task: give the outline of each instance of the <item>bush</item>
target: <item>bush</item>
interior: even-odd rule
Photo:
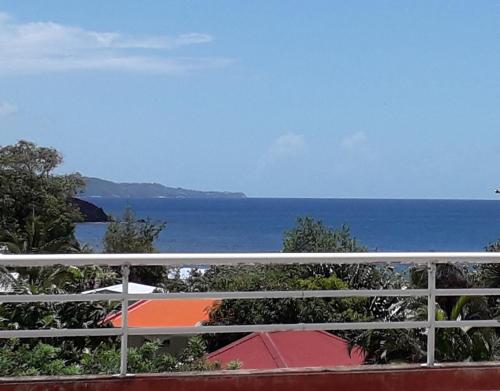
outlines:
[[[94,350],[86,349],[82,350],[78,358],[72,362],[61,358],[61,349],[46,343],[40,342],[33,347],[27,343],[22,343],[18,340],[9,340],[0,351],[0,376],[40,376],[44,375],[51,376],[91,374],[118,374],[120,369],[120,347],[105,342]],[[142,346],[135,348],[130,348],[128,352],[128,373],[153,373],[179,371],[208,370],[220,369],[219,363],[211,363],[205,360],[206,348],[202,337],[194,337],[189,340],[187,347],[177,358],[170,354],[160,352],[160,345],[159,341],[145,342]]]

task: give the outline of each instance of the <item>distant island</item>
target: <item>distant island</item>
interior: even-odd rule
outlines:
[[[78,197],[105,197],[128,198],[220,198],[246,198],[245,194],[241,192],[211,191],[203,191],[169,187],[156,183],[118,183],[98,178],[89,177],[85,177],[86,187],[82,193],[78,194]]]

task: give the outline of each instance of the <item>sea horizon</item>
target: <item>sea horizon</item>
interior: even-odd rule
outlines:
[[[383,197],[323,197],[319,196],[311,197],[285,196],[247,196],[239,198],[231,197],[172,197],[166,196],[144,197],[103,196],[92,195],[90,196],[85,195],[81,196],[77,195],[74,197],[86,200],[105,198],[103,199],[121,199],[125,200],[130,199],[141,199],[145,200],[150,199],[161,199],[184,200],[205,200],[209,199],[214,200],[231,200],[254,199],[280,199],[311,200],[386,200],[390,201],[393,200],[402,201],[406,200],[411,201],[431,201],[435,200],[440,201],[500,201],[500,196],[489,198],[460,198],[438,197],[429,198]]]

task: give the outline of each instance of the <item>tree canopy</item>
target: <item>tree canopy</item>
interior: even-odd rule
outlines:
[[[299,290],[303,289],[318,290],[353,289],[361,288],[370,289],[379,289],[399,286],[400,282],[397,275],[376,266],[356,265],[314,264],[310,265],[300,265],[272,266],[268,265],[252,266],[239,265],[235,266],[212,266],[202,275],[197,274],[187,281],[181,290],[210,291]],[[289,323],[298,323],[366,321],[375,319],[386,312],[394,299],[388,298],[310,298],[300,299],[225,300],[211,311],[209,325]],[[295,227],[284,234],[283,251],[290,252],[352,252],[367,251],[351,235],[347,226],[336,229],[329,228],[320,221],[309,218],[299,218]],[[241,336],[235,335],[217,335],[209,339],[209,348],[213,349],[224,345]]]
[[[54,174],[54,170],[62,163],[62,156],[53,148],[40,147],[30,142],[20,140],[17,144],[0,147],[0,246],[6,251],[13,253],[63,253],[80,251],[80,246],[75,237],[75,222],[81,219],[79,211],[69,200],[81,189],[84,183],[79,174],[59,175]]]
[[[149,253],[158,252],[153,244],[165,227],[165,223],[155,223],[148,219],[137,219],[134,214],[131,208],[127,207],[124,212],[123,217],[108,224],[108,227],[104,237],[104,251],[107,253]],[[161,284],[167,276],[167,268],[160,266],[150,266],[148,267],[133,267],[130,272],[130,281],[154,285]]]
[[[27,253],[74,253],[88,250],[80,244],[75,235],[75,224],[82,216],[70,199],[85,185],[79,174],[58,175],[54,172],[62,162],[62,155],[53,148],[41,147],[26,141],[20,141],[16,144],[0,147],[0,252],[20,254]],[[33,303],[3,303],[0,307],[0,329],[20,329],[101,327],[101,322],[115,305],[104,302],[49,303]],[[38,294],[76,293],[117,282],[117,276],[112,270],[95,266],[79,268],[71,267],[53,266],[49,267],[0,269],[0,283],[14,293],[31,295]],[[69,340],[54,339],[52,342],[59,346],[62,355],[71,356],[75,349],[81,349],[88,346],[96,346],[100,339],[74,338]],[[34,346],[35,341],[27,341],[28,345]],[[0,340],[3,348],[8,341]]]

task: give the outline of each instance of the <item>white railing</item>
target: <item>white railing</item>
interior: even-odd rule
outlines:
[[[11,330],[0,330],[0,338],[33,338],[56,337],[97,336],[121,336],[121,360],[120,375],[127,375],[127,341],[129,335],[166,335],[301,330],[358,330],[381,329],[427,329],[427,365],[434,366],[435,336],[436,328],[479,327],[499,327],[500,323],[496,320],[436,321],[435,316],[437,296],[500,296],[500,288],[436,289],[436,265],[440,263],[500,263],[500,253],[476,253],[280,253],[214,254],[82,254],[60,255],[0,255],[0,267],[38,267],[59,265],[74,266],[96,265],[121,266],[123,286],[121,294],[78,294],[0,295],[0,302],[6,303],[47,302],[121,301],[122,315],[122,328]],[[204,267],[213,265],[298,264],[380,264],[403,263],[428,265],[428,287],[423,289],[357,290],[316,290],[282,291],[195,292],[132,294],[128,292],[128,274],[131,266]],[[424,321],[321,323],[210,326],[170,327],[128,327],[128,304],[130,300],[153,299],[242,299],[375,297],[428,297],[428,319]]]

